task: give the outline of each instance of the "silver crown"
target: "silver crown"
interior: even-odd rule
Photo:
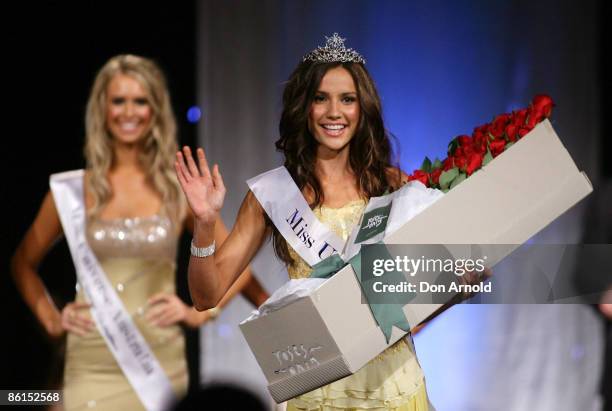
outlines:
[[[325,36],[327,45],[318,47],[303,57],[303,61],[309,61],[325,63],[338,62],[349,62],[365,64],[365,59],[356,51],[350,48],[346,48],[344,44],[345,38],[341,38],[337,33],[335,33],[330,37]]]

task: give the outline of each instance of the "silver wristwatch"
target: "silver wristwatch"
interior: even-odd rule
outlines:
[[[214,254],[215,250],[215,240],[211,245],[204,247],[195,247],[194,243],[192,238],[190,250],[192,256],[202,258],[208,257]]]

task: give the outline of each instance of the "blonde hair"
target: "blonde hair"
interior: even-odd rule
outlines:
[[[174,220],[179,222],[187,208],[174,169],[174,156],[178,147],[176,135],[176,124],[164,75],[159,67],[152,60],[134,55],[119,55],[110,59],[100,70],[95,79],[86,108],[86,142],[84,150],[88,172],[88,185],[94,202],[89,212],[90,217],[99,214],[102,208],[110,199],[112,192],[107,176],[113,161],[113,138],[106,126],[107,96],[107,86],[116,74],[128,75],[138,81],[147,93],[152,113],[151,126],[143,140],[140,162],[145,171],[148,181],[161,196],[163,207]]]

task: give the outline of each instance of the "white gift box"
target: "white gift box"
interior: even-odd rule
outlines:
[[[383,242],[391,244],[514,244],[488,260],[490,267],[542,229],[590,193],[593,187],[584,173],[580,172],[559,139],[549,121],[545,120],[519,141],[386,238]],[[394,327],[390,342],[386,341],[367,304],[363,304],[361,288],[351,266],[346,266],[314,291],[267,315],[242,323],[240,327],[267,380],[270,393],[277,402],[281,402],[354,373],[377,355],[404,335],[404,331]],[[416,326],[439,309],[442,304],[408,304],[402,307],[410,325]]]

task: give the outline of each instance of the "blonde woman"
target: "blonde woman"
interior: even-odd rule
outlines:
[[[173,168],[177,145],[175,121],[163,73],[152,60],[132,55],[120,55],[110,59],[97,74],[87,105],[85,155],[88,167],[81,173],[56,175],[50,180],[57,184],[67,177],[75,179],[82,190],[83,225],[67,228],[68,220],[63,219],[61,204],[66,198],[53,190],[47,194],[35,219],[16,251],[12,263],[13,277],[22,296],[49,335],[59,337],[68,333],[64,382],[64,404],[67,411],[92,407],[113,410],[155,408],[155,404],[146,406],[147,396],[153,397],[166,386],[174,398],[185,393],[188,381],[183,335],[179,323],[195,328],[217,314],[219,308],[241,290],[258,306],[267,296],[247,269],[217,307],[201,313],[181,301],[175,293],[175,267],[177,240],[183,228],[193,230],[193,217],[185,202]],[[38,264],[63,232],[67,237],[79,276],[76,299],[60,310],[55,306],[36,271]],[[122,303],[114,307],[98,304],[92,310],[90,297],[97,291],[83,286],[88,277],[80,276],[78,249],[71,242],[72,231],[82,234],[109,286]],[[146,376],[139,375],[116,353],[122,334],[130,335],[128,347],[136,358],[144,352],[155,359],[143,361],[147,368]],[[131,320],[121,321],[120,334],[114,335],[105,328],[103,318],[119,319],[121,315],[103,317],[112,309],[126,314]],[[222,243],[228,232],[218,219],[216,242]],[[164,384],[147,384],[150,370]],[[142,342],[136,350],[133,340]],[[122,326],[131,322],[132,328]]]

